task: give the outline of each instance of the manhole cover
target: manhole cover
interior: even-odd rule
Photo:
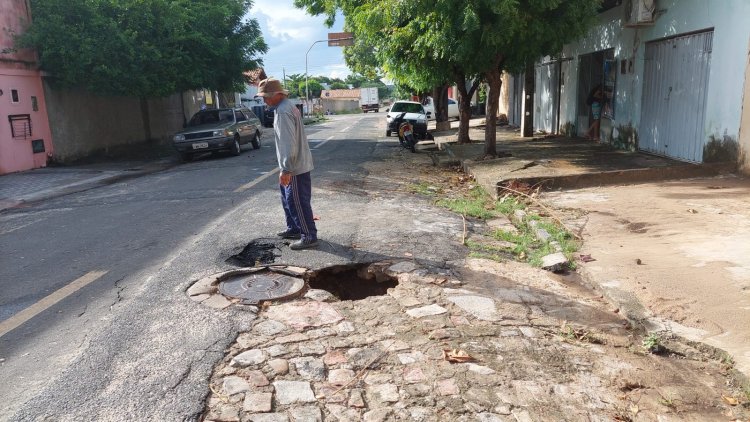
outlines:
[[[227,297],[241,299],[243,304],[257,304],[262,301],[279,300],[290,298],[302,293],[305,283],[303,279],[268,271],[245,275],[238,275],[221,282],[219,286],[219,292]]]

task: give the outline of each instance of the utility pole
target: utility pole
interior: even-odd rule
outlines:
[[[352,33],[348,32],[342,33],[328,33],[328,39],[315,41],[313,43],[307,51],[305,57],[305,84],[306,104],[308,104],[308,115],[310,114],[311,108],[309,103],[310,97],[309,97],[308,74],[308,54],[315,44],[322,42],[328,42],[329,46],[352,46],[354,38]]]
[[[284,67],[282,68],[283,78],[282,83],[284,88],[287,89],[286,82],[285,69]]]

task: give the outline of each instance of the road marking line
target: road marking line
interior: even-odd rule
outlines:
[[[350,126],[345,128],[339,131],[341,133],[349,131],[352,127],[353,125]]]
[[[250,182],[246,184],[241,186],[234,190],[234,193],[239,193],[247,190],[251,188],[275,173],[279,172],[280,169],[278,167],[274,169],[265,173],[259,177]]]
[[[321,147],[327,143],[329,141],[335,137],[333,136],[331,136],[322,142],[316,145],[313,149],[317,149]]]
[[[109,271],[91,271],[54,292],[6,320],[0,323],[0,337],[13,330],[65,298],[82,288],[105,275]]]

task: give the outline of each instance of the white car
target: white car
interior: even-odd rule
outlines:
[[[389,110],[386,115],[387,125],[386,136],[391,136],[391,133],[398,133],[398,128],[394,123],[394,119],[400,114],[405,113],[404,120],[409,122],[412,124],[415,135],[424,138],[427,132],[427,119],[424,108],[419,102],[407,101],[396,101]]]
[[[423,103],[427,116],[428,120],[435,120],[434,103],[432,97],[426,97]],[[448,119],[454,118],[459,119],[459,109],[457,101],[451,98],[448,98]]]

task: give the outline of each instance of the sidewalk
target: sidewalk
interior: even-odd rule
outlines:
[[[154,161],[140,161],[108,162],[76,166],[54,167],[49,167],[8,174],[0,176],[0,211],[16,207],[22,205],[86,190],[96,187],[114,183],[121,180],[137,177],[167,169],[177,164],[175,158],[162,158]]]
[[[746,258],[749,221],[750,181],[727,173],[733,166],[688,164],[650,155],[617,151],[588,141],[554,138],[524,140],[516,133],[502,129],[498,131],[498,151],[511,151],[513,157],[482,161],[472,159],[481,156],[484,144],[452,145],[449,137],[437,138],[452,155],[461,161],[465,169],[490,192],[497,196],[503,191],[497,187],[513,180],[533,185],[545,182],[545,187],[567,189],[542,193],[539,197],[558,211],[566,224],[579,230],[585,241],[580,253],[595,258],[594,262],[580,264],[579,271],[590,284],[599,289],[633,322],[653,331],[666,331],[722,349],[731,355],[737,369],[750,377],[750,301],[748,297],[750,266]],[[484,133],[472,128],[472,139],[482,139]]]

